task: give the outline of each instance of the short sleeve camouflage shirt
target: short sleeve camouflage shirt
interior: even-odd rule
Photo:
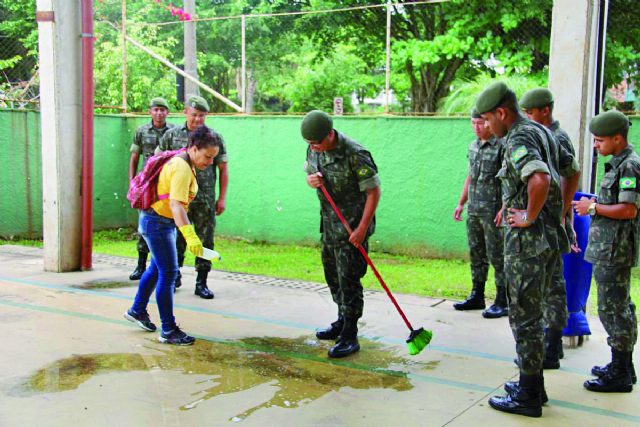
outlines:
[[[502,193],[500,179],[496,176],[500,170],[505,149],[505,141],[492,136],[489,140],[483,143],[479,138],[470,144],[468,156],[469,160],[468,168],[470,179],[468,193],[468,211],[469,215],[480,216],[489,216],[494,217],[501,208],[502,200]]]
[[[155,154],[155,150],[159,145],[164,134],[174,127],[174,125],[166,122],[165,125],[161,130],[153,126],[153,122],[152,122],[139,126],[135,133],[133,142],[130,150],[131,152],[143,155],[143,166],[149,158]]]

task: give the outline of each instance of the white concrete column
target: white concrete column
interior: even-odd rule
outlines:
[[[569,135],[574,145],[582,171],[580,187],[582,191],[589,191],[593,152],[592,138],[588,130],[588,124],[595,111],[596,66],[597,62],[597,41],[599,12],[597,0],[554,0],[553,11],[550,54],[549,88],[554,94],[555,103],[553,115],[555,119],[560,121],[562,127]]]
[[[188,74],[197,79],[198,78],[197,61],[196,23],[192,21],[186,21],[184,24],[184,71]],[[199,95],[199,87],[189,80],[185,80],[185,102],[189,94]],[[192,17],[196,15],[195,6],[195,0],[184,0],[184,8],[185,12],[189,13]]]
[[[79,0],[37,0],[39,43],[41,119],[42,137],[44,268],[48,271],[61,272],[79,270],[81,263],[81,111],[81,8]]]

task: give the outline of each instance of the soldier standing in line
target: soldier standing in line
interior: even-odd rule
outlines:
[[[357,321],[362,316],[364,303],[361,279],[366,273],[368,264],[356,246],[368,251],[368,239],[375,231],[375,213],[381,194],[377,167],[369,151],[354,140],[333,129],[332,118],[324,112],[316,110],[305,115],[301,125],[302,136],[308,145],[305,165],[306,179],[309,187],[317,189],[321,210],[322,256],[325,277],[334,301],[338,307],[338,319],[329,328],[317,331],[317,338],[323,340],[339,339],[336,345],[329,350],[329,356],[335,358],[345,357],[359,350]],[[350,236],[319,187],[325,186],[340,211],[353,230]]]
[[[154,155],[155,150],[164,134],[175,126],[166,122],[166,118],[169,112],[169,107],[167,101],[163,98],[157,97],[152,99],[149,105],[149,113],[153,120],[137,128],[132,145],[130,149],[131,153],[129,168],[129,180],[131,183],[137,172],[139,163],[140,155],[143,154],[143,168],[149,158]],[[146,262],[148,257],[149,251],[147,244],[142,235],[140,235],[137,243],[138,257],[138,264],[135,270],[130,276],[130,280],[139,280],[146,269]]]
[[[560,361],[563,357],[562,342],[562,330],[567,326],[568,318],[566,283],[564,276],[563,258],[560,256],[550,285],[547,289],[543,308],[545,328],[545,357],[543,363],[544,369],[560,369]],[[520,105],[523,111],[528,118],[546,127],[553,132],[557,143],[573,156],[575,156],[575,150],[568,135],[560,126],[559,122],[554,120],[553,115],[554,99],[550,89],[540,87],[530,90],[524,93],[520,100]],[[564,219],[565,230],[570,241],[572,251],[576,252],[580,251],[577,245],[576,235],[573,225],[573,210],[570,209]]]
[[[628,141],[630,122],[624,114],[616,111],[608,111],[593,118],[588,127],[594,138],[594,144],[600,155],[605,156],[612,155],[611,160],[605,164],[605,174],[601,182],[598,199],[584,197],[574,203],[578,215],[592,215],[585,259],[593,264],[598,291],[598,315],[608,335],[607,342],[612,351],[612,362],[605,367],[595,366],[591,372],[600,378],[584,382],[584,387],[593,392],[631,392],[637,379],[632,359],[633,351],[638,335],[638,323],[633,302],[630,296],[631,267],[638,267],[640,248],[640,219],[637,212],[640,202],[640,158]]]
[[[454,212],[454,220],[461,221],[465,203],[469,202],[467,224],[467,228],[473,287],[470,296],[463,302],[454,304],[455,310],[464,310],[485,309],[484,293],[490,261],[494,268],[497,293],[494,304],[481,314],[486,318],[498,318],[508,315],[508,309],[504,271],[504,231],[501,225],[502,218],[499,214],[502,203],[501,180],[496,176],[501,167],[505,147],[504,140],[495,138],[479,113],[473,108],[471,120],[477,139],[471,143],[468,154],[469,166],[459,203]]]
[[[202,170],[197,170],[196,174],[199,190],[197,196],[190,205],[188,214],[189,220],[193,223],[196,232],[206,248],[214,249],[214,234],[216,222],[216,215],[220,215],[226,210],[226,196],[228,184],[228,170],[227,165],[228,159],[226,145],[221,135],[211,130],[214,136],[220,139],[220,151],[213,164]],[[160,143],[157,151],[175,150],[187,147],[189,134],[204,124],[206,115],[209,111],[209,106],[204,98],[197,96],[190,96],[185,104],[184,113],[186,117],[185,124],[166,133]],[[214,295],[207,285],[208,275],[211,269],[211,261],[197,257],[195,267],[197,274],[195,294],[204,299],[213,299]],[[178,265],[183,266],[186,247],[186,242],[179,232],[177,239]],[[219,185],[221,191],[216,201],[216,192],[217,170],[220,174]],[[181,287],[181,275],[179,271],[175,287]]]
[[[560,156],[553,136],[549,130],[521,115],[515,93],[503,82],[495,82],[487,87],[476,99],[476,109],[488,123],[495,136],[499,138],[506,137],[506,150],[502,168],[498,175],[502,180],[508,227],[505,232],[505,273],[507,278],[510,303],[509,318],[516,342],[516,348],[520,362],[520,382],[511,384],[511,391],[506,397],[496,396],[489,400],[490,406],[496,410],[533,417],[540,417],[542,413],[542,403],[547,401],[542,370],[544,339],[542,307],[544,295],[562,250],[569,250],[568,239],[560,221],[570,206],[570,199],[564,203],[559,171],[565,176],[575,175],[578,167],[574,157],[569,154]]]

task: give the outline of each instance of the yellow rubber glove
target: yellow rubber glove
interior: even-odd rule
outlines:
[[[187,245],[187,249],[195,256],[201,257],[203,253],[203,245],[201,241],[195,232],[193,225],[189,224],[181,227],[179,229],[182,234],[183,235]]]

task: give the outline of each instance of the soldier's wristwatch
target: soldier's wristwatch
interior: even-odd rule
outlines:
[[[588,213],[592,216],[594,216],[596,213],[596,205],[597,203],[593,202],[595,203],[591,203],[588,209]]]
[[[522,220],[525,224],[529,225],[533,224],[534,221],[535,223],[535,219],[533,220],[529,220],[527,216],[527,212],[526,211],[523,213]]]

